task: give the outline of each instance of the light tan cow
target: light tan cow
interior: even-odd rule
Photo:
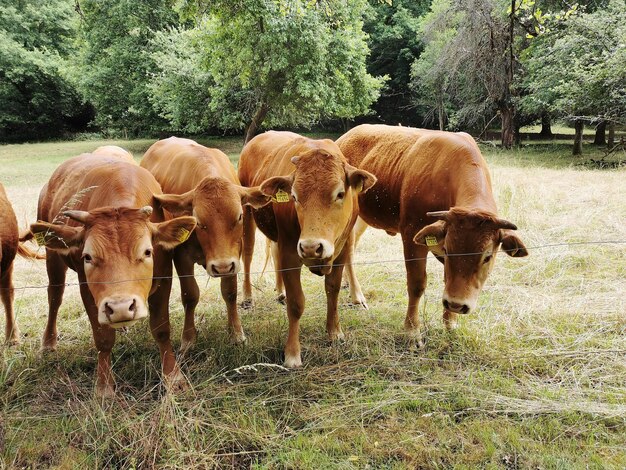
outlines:
[[[383,230],[392,235],[400,233],[404,248],[409,301],[404,327],[419,340],[418,304],[426,286],[426,257],[429,250],[444,264],[445,287],[443,292],[444,322],[448,328],[456,327],[457,315],[471,313],[476,307],[479,294],[493,266],[496,254],[500,246],[510,256],[519,257],[528,255],[523,242],[512,232],[517,229],[514,224],[498,217],[488,168],[473,138],[467,134],[380,125],[361,125],[352,129],[336,141],[350,163],[377,175],[378,182],[370,191],[359,196],[360,217],[369,225]]]
[[[192,217],[183,217],[164,222],[161,209],[152,211],[153,196],[161,193],[160,186],[148,171],[116,156],[85,154],[68,160],[59,166],[41,192],[38,207],[38,222],[31,225],[31,232],[38,242],[46,246],[47,258],[49,314],[42,342],[43,349],[54,350],[57,345],[56,319],[63,295],[67,268],[75,270],[78,274],[81,296],[91,324],[98,355],[96,394],[106,397],[114,394],[114,380],[111,369],[111,353],[117,328],[131,325],[148,315],[148,303],[151,331],[159,347],[166,384],[171,388],[184,388],[187,383],[176,362],[170,339],[170,328],[168,306],[172,271],[170,250],[185,240],[194,229],[197,221]]]
[[[148,149],[141,162],[141,166],[149,170],[161,185],[165,194],[156,197],[164,209],[175,216],[194,215],[198,221],[197,228],[188,241],[177,247],[174,253],[174,262],[180,279],[182,299],[185,311],[185,320],[181,348],[187,350],[196,339],[197,334],[194,322],[194,312],[199,300],[199,289],[193,274],[195,263],[202,265],[210,276],[221,278],[221,292],[227,307],[229,329],[234,342],[244,342],[245,336],[237,311],[237,278],[242,250],[243,224],[243,205],[258,208],[269,203],[270,197],[263,194],[257,187],[247,188],[241,186],[234,167],[226,154],[217,149],[208,148],[188,139],[172,137],[157,142]],[[243,301],[251,302],[251,292]]]
[[[5,326],[5,339],[7,344],[12,345],[19,344],[20,338],[19,328],[15,318],[14,307],[13,268],[16,254],[28,259],[43,259],[44,257],[38,255],[27,248],[23,244],[18,242],[18,227],[16,217],[11,204],[8,199],[3,185],[0,183],[0,299],[4,307],[6,323]]]
[[[99,147],[92,152],[92,155],[102,155],[112,157],[116,157],[121,159],[130,163],[136,164],[136,163],[132,154],[126,150],[118,146],[110,145],[107,145]]]
[[[305,300],[301,285],[300,274],[303,263],[311,272],[325,277],[325,289],[327,297],[327,332],[331,340],[343,339],[337,311],[338,297],[348,238],[352,236],[352,228],[357,216],[357,194],[368,190],[377,181],[373,175],[348,164],[337,145],[330,140],[312,140],[290,132],[278,132],[270,131],[255,137],[243,149],[239,163],[239,178],[245,186],[260,186],[263,192],[274,197],[275,203],[254,211],[248,209],[244,211],[244,237],[246,241],[244,253],[244,291],[251,291],[250,271],[256,224],[265,235],[277,244],[278,260],[277,270],[281,270],[285,287],[289,329],[285,353],[285,366],[296,367],[302,364],[299,337],[299,321],[304,310]]]

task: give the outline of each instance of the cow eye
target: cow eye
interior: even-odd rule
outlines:
[[[144,253],[145,257],[150,257],[152,256],[153,250],[151,249],[146,249]]]
[[[82,256],[84,263],[89,264],[91,264],[93,260],[92,256],[90,254],[86,253]]]
[[[489,255],[485,257],[483,261],[485,264],[489,262],[491,260],[492,256],[493,255]]]
[[[291,195],[295,203],[296,201],[297,203],[297,198],[295,194],[293,192]]]
[[[339,200],[343,200],[345,196],[345,192],[343,191],[341,192],[339,192],[336,197],[338,201]]]
[[[241,223],[243,220],[243,213],[244,212],[240,213],[238,221]]]

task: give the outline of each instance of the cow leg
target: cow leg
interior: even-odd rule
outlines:
[[[90,292],[84,275],[79,275],[81,297],[91,325],[95,344],[98,352],[96,379],[96,387],[95,392],[97,397],[102,398],[111,398],[115,396],[115,380],[112,372],[111,361],[111,353],[115,340],[115,330],[108,326],[99,325],[98,316],[98,309]]]
[[[253,304],[251,277],[251,266],[254,250],[256,230],[256,226],[252,211],[253,209],[249,206],[243,206],[243,229],[242,252],[244,272],[243,291],[243,296],[242,307],[247,308],[251,307]]]
[[[49,306],[47,322],[42,339],[42,351],[52,351],[56,350],[57,344],[57,317],[62,301],[65,285],[67,266],[59,254],[51,250],[46,250],[46,267],[49,281],[47,290],[48,296],[48,304]]]
[[[351,302],[353,305],[360,306],[364,309],[368,309],[365,297],[362,291],[354,269],[354,253],[359,239],[367,227],[367,224],[358,218],[353,230],[352,230],[346,243],[347,249],[348,250],[345,262],[345,277],[347,277],[350,291]]]
[[[349,247],[345,246],[342,252],[334,261],[331,273],[325,276],[325,288],[327,299],[327,322],[326,327],[327,333],[331,342],[340,341],[345,338],[340,325],[338,313],[338,299],[341,286],[343,267],[349,252]]]
[[[289,325],[289,329],[285,351],[285,359],[284,366],[291,368],[298,367],[302,365],[300,344],[299,339],[299,322],[304,310],[305,300],[301,284],[301,261],[295,252],[289,253],[284,249],[280,254],[280,265],[283,270],[283,279],[285,287],[286,297],[286,302]]]
[[[188,383],[177,364],[171,341],[171,331],[169,317],[169,300],[172,282],[172,261],[168,254],[162,252],[155,257],[154,274],[160,278],[152,281],[158,285],[148,300],[149,306],[151,332],[159,348],[165,385],[168,391],[174,392],[188,389]]]
[[[275,290],[278,294],[277,301],[284,304],[286,296],[280,261],[280,256],[278,247],[278,243],[270,240],[270,248],[275,270]]]
[[[184,353],[190,349],[196,342],[197,332],[195,325],[195,309],[199,301],[200,294],[198,285],[194,277],[194,262],[182,249],[176,249],[174,255],[174,262],[179,278],[181,290],[181,298],[185,313],[184,323],[181,344],[181,352]]]
[[[410,337],[416,341],[419,347],[423,347],[423,343],[421,338],[418,305],[426,286],[426,259],[428,251],[427,247],[415,244],[412,239],[413,230],[405,235],[402,236],[404,249],[405,263],[407,274],[408,307],[404,325],[404,327]]]
[[[6,320],[5,327],[5,335],[6,343],[10,345],[17,345],[20,341],[20,334],[14,313],[14,293],[12,277],[13,271],[13,262],[0,277],[0,295],[5,311],[5,316]]]
[[[227,308],[228,326],[229,333],[233,342],[236,343],[243,343],[246,339],[239,317],[237,307],[237,276],[233,275],[224,277],[221,280],[221,293]]]

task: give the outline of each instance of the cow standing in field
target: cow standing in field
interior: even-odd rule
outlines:
[[[8,199],[3,185],[0,183],[0,296],[5,312],[6,323],[5,326],[5,339],[7,344],[12,345],[19,345],[20,337],[19,329],[15,318],[14,311],[13,265],[16,254],[31,259],[42,259],[42,258],[19,243],[18,227],[16,217],[13,209]]]
[[[343,338],[337,311],[337,305],[343,267],[347,253],[347,241],[352,235],[352,229],[358,213],[357,194],[366,192],[377,180],[373,175],[348,164],[337,145],[330,140],[312,140],[290,132],[269,131],[254,138],[243,149],[239,163],[239,178],[245,186],[260,185],[261,191],[274,198],[273,204],[254,211],[247,209],[244,213],[244,236],[245,240],[244,261],[244,291],[251,290],[250,269],[255,237],[255,223],[268,238],[277,243],[278,256],[276,270],[281,271],[285,288],[289,330],[285,352],[285,366],[296,367],[302,365],[299,337],[299,321],[303,312],[305,301],[300,280],[301,268],[303,264],[314,273],[325,277],[325,289],[327,297],[327,332],[331,341]]]
[[[162,210],[152,210],[153,196],[161,193],[160,185],[148,171],[117,156],[83,154],[66,161],[56,170],[41,191],[38,208],[39,222],[31,225],[31,232],[38,242],[46,247],[47,258],[49,314],[41,346],[45,350],[55,350],[57,343],[56,319],[63,296],[67,267],[77,271],[81,296],[91,324],[98,355],[96,394],[107,397],[114,395],[114,380],[111,369],[111,352],[115,339],[115,329],[133,324],[147,316],[149,307],[151,332],[159,347],[166,384],[171,388],[184,388],[187,383],[176,362],[170,339],[170,328],[168,307],[172,270],[171,254],[167,252],[185,240],[194,229],[197,221],[192,217],[183,217],[163,222]]]
[[[338,139],[337,144],[349,162],[375,174],[379,182],[369,191],[359,196],[360,217],[369,225],[383,230],[392,235],[400,233],[403,242],[409,301],[404,327],[420,342],[418,304],[426,286],[426,259],[429,249],[444,265],[443,319],[447,328],[455,328],[458,314],[470,314],[476,307],[478,296],[487,277],[491,271],[499,246],[511,257],[527,256],[527,251],[523,243],[512,231],[518,229],[514,224],[498,217],[488,168],[473,138],[467,134],[380,125],[359,125]]]
[[[199,288],[193,275],[195,263],[202,265],[210,276],[221,278],[221,293],[227,307],[229,332],[236,343],[246,341],[237,310],[237,273],[239,272],[243,233],[243,206],[259,208],[269,203],[271,199],[256,188],[246,188],[241,186],[234,167],[226,154],[217,149],[210,149],[191,140],[173,137],[157,142],[148,149],[141,162],[141,166],[149,170],[160,184],[165,194],[155,197],[166,211],[175,216],[193,214],[199,223],[193,235],[174,251],[174,262],[180,281],[182,299],[185,311],[185,318],[181,348],[186,351],[195,341],[197,334],[194,322],[194,312],[199,300]],[[251,303],[250,292],[243,300]]]

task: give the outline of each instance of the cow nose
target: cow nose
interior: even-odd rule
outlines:
[[[235,260],[229,259],[231,260],[223,260],[213,261],[209,263],[210,275],[215,276],[224,276],[229,275],[236,274],[238,268],[237,264]]]
[[[454,302],[450,302],[446,299],[443,299],[443,305],[446,310],[457,313],[466,314],[469,312],[470,308],[467,304],[462,304]]]
[[[137,304],[136,299],[133,298],[132,300],[112,301],[105,302],[105,313],[109,318],[116,314],[130,314],[134,316],[136,312],[137,308]]]
[[[316,259],[325,259],[332,256],[332,249],[327,241],[320,239],[304,239],[299,241],[298,246],[298,253],[301,258]]]
[[[101,324],[105,324],[114,327],[118,327],[115,325],[127,326],[147,316],[147,309],[143,300],[138,295],[117,295],[110,296],[102,300],[99,304],[98,320]]]

